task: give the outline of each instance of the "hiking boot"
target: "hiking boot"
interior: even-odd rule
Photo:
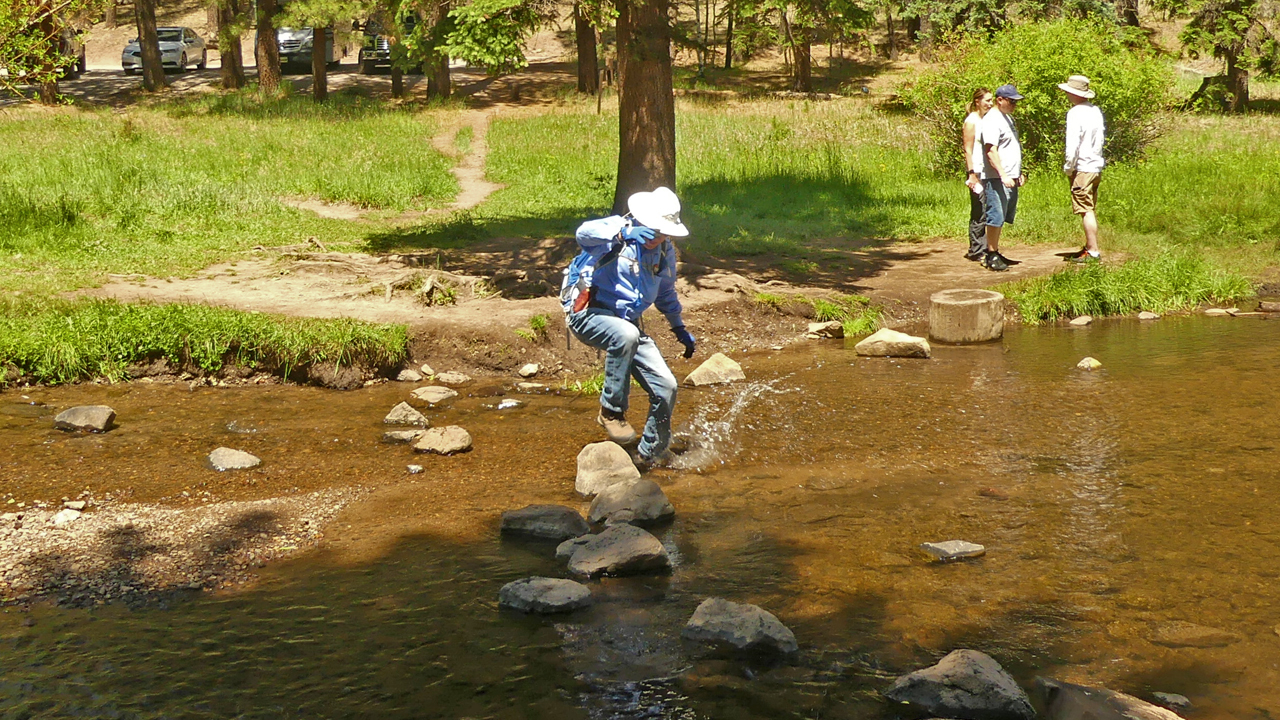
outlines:
[[[1004,257],[997,251],[988,251],[983,261],[983,266],[990,270],[1000,272],[1008,270],[1009,265]]]
[[[638,436],[634,429],[630,426],[622,415],[611,413],[602,409],[595,420],[605,431],[609,440],[623,446],[635,443]]]

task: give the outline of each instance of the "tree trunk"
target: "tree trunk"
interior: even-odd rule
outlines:
[[[324,103],[327,99],[327,50],[330,31],[326,28],[314,28],[312,55],[311,59],[313,82],[313,100],[318,103]]]
[[[792,47],[795,60],[794,66],[795,72],[793,90],[798,92],[813,93],[811,68],[812,64],[812,44],[807,30],[803,28],[794,28],[796,44]]]
[[[158,37],[155,11],[156,7],[155,0],[135,0],[135,14],[142,60],[143,84],[146,90],[154,92],[166,88]]]
[[[892,6],[887,4],[886,9],[887,52],[888,59],[892,60],[896,60],[898,56],[894,19],[892,13]]]
[[[423,69],[427,77],[427,99],[439,98],[446,99],[451,96],[451,78],[449,66],[449,57],[443,53],[439,51],[432,53]],[[442,0],[434,6],[430,19],[431,24],[438,29],[447,21],[450,8],[450,0]]]
[[[281,71],[275,20],[278,10],[277,0],[257,0],[257,26],[255,50],[259,88],[259,92],[265,95],[276,95],[279,91],[282,76]]]
[[[219,18],[219,4],[216,0],[206,6],[206,16],[207,34],[213,34],[218,26]]]
[[[1240,66],[1236,54],[1232,52],[1225,53],[1227,87],[1229,91],[1228,104],[1228,112],[1244,112],[1248,110],[1249,104],[1249,74],[1247,69]]]
[[[575,33],[577,52],[577,88],[580,93],[595,94],[599,91],[599,68],[595,30],[578,2],[574,4]]]
[[[402,98],[404,94],[403,71],[400,67],[393,65],[391,69],[391,89],[392,97],[397,99]]]
[[[626,213],[628,197],[635,192],[652,190],[659,186],[675,188],[676,170],[674,97],[672,80],[671,31],[668,18],[669,0],[617,0],[617,57],[619,80],[619,147],[617,180],[614,202],[614,213]]]
[[[56,104],[58,95],[58,82],[56,78],[53,58],[58,56],[59,46],[59,32],[55,25],[54,15],[47,2],[41,4],[40,9],[39,34],[49,46],[49,53],[41,69],[50,79],[40,83],[38,90],[39,99],[42,104],[51,105]]]
[[[240,9],[237,0],[224,0],[219,7],[219,16],[218,39],[220,59],[220,74],[223,89],[241,89],[247,84],[244,71],[240,32],[236,30],[240,17]]]
[[[1139,27],[1140,23],[1139,18],[1139,4],[1138,0],[1118,0],[1116,4],[1117,13],[1122,24],[1132,27]]]
[[[725,44],[725,59],[724,68],[727,70],[732,68],[733,50],[734,15],[735,15],[733,2],[731,0],[726,6],[726,14],[727,24]]]
[[[913,42],[919,42],[921,38],[922,21],[920,15],[916,15],[906,19],[905,27],[908,39]]]
[[[104,23],[108,29],[115,29],[118,23],[117,16],[117,6],[115,0],[109,0],[106,6],[105,11]]]

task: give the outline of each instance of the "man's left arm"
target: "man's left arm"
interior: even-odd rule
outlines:
[[[665,269],[659,279],[659,288],[654,305],[666,318],[675,337],[685,347],[684,358],[690,358],[694,354],[696,341],[690,332],[685,327],[682,315],[682,306],[675,287],[676,273],[676,255],[674,246],[670,246],[664,254],[663,264]]]

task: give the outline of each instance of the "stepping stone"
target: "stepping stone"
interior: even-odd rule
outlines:
[[[208,462],[213,469],[220,471],[248,469],[258,466],[261,462],[259,458],[249,453],[224,447],[220,447],[209,453]]]
[[[843,324],[839,321],[830,321],[826,322],[814,322],[808,323],[807,336],[812,339],[837,339],[844,338],[844,333]]]
[[[419,372],[412,369],[406,368],[399,372],[396,378],[397,382],[422,382],[423,377]]]
[[[451,371],[435,375],[435,381],[444,385],[462,385],[471,382],[472,378],[464,373]]]
[[[392,409],[384,418],[384,423],[389,424],[414,425],[427,426],[429,423],[426,416],[405,402],[401,402],[392,408]]]
[[[530,378],[537,375],[541,368],[537,363],[529,363],[522,366],[517,372],[518,375],[523,378]]]
[[[1073,326],[1087,326],[1093,322],[1093,318],[1088,315],[1083,315],[1072,319],[1069,324]]]
[[[441,386],[426,386],[415,389],[410,395],[414,398],[426,402],[431,405],[437,404],[458,396],[457,391]]]
[[[740,365],[722,353],[715,353],[685,378],[685,383],[694,386],[702,386],[728,383],[747,379]]]
[[[601,575],[618,576],[670,569],[670,559],[665,548],[657,538],[643,529],[630,525],[617,525],[609,528],[597,535],[593,536],[574,551],[569,559],[568,568],[571,573],[593,577]]]
[[[79,406],[68,409],[58,414],[54,419],[55,428],[65,430],[80,430],[99,433],[108,431],[117,415],[110,406],[94,405],[96,406]]]
[[[929,338],[946,343],[978,343],[1002,338],[1005,313],[1005,299],[1003,295],[995,291],[972,289],[950,289],[934,293],[930,298],[929,321]]]
[[[980,718],[984,720],[1035,720],[1035,712],[1028,697],[1015,681],[993,658],[979,651],[963,649],[951,652],[935,665],[900,677],[884,694],[891,701],[908,705],[918,713],[944,718]]]
[[[619,518],[619,521],[640,525],[652,524],[667,520],[674,516],[676,511],[659,485],[646,477],[635,481],[615,484],[601,490],[592,503],[588,513],[588,519],[593,523],[601,523],[624,514],[627,518]]]
[[[681,633],[684,638],[697,641],[727,645],[737,650],[782,653],[793,653],[799,649],[793,632],[779,621],[776,616],[755,605],[735,603],[721,598],[708,598],[699,605]]]
[[[577,550],[595,537],[595,535],[585,535],[578,537],[566,540],[559,544],[556,549],[555,556],[556,560],[567,562]]]
[[[639,480],[641,476],[630,456],[625,449],[613,442],[606,441],[589,444],[584,447],[577,456],[577,475],[575,481],[575,490],[582,495],[590,497],[615,484]]]
[[[931,349],[927,340],[886,328],[882,328],[855,345],[855,352],[862,356],[931,358]]]
[[[1078,363],[1076,367],[1083,370],[1090,371],[1100,369],[1102,366],[1101,362],[1091,357],[1085,357]]]
[[[1045,678],[1035,678],[1036,688],[1044,702],[1049,720],[1067,719],[1110,720],[1182,720],[1176,713],[1126,694],[1102,688],[1087,687]]]
[[[389,443],[409,443],[414,441],[422,434],[423,430],[395,430],[384,432],[382,436],[383,441]]]
[[[527,506],[518,510],[502,512],[500,530],[503,533],[515,534],[560,541],[579,537],[590,533],[590,527],[577,511],[566,506],[541,504]]]
[[[952,540],[938,543],[925,542],[920,545],[921,549],[939,560],[946,562],[962,559],[979,557],[985,554],[985,546],[961,540]]]
[[[413,445],[413,449],[417,452],[427,452],[444,455],[450,455],[468,451],[472,449],[472,439],[468,432],[459,426],[445,426],[425,430]]]
[[[539,577],[529,577],[506,584],[499,591],[499,606],[523,612],[541,614],[567,612],[588,606],[593,602],[590,589],[579,583],[566,579]]]

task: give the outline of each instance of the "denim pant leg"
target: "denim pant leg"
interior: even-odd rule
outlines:
[[[975,193],[966,186],[966,190],[970,200],[971,205],[969,223],[969,254],[974,255],[987,251],[986,236],[986,224],[985,187],[981,193]]]
[[[635,324],[617,317],[606,311],[589,308],[569,316],[569,327],[576,337],[586,345],[605,351],[604,384],[600,400],[601,406],[605,409],[617,413],[626,413],[628,405],[632,367],[642,336]]]
[[[641,456],[649,459],[656,458],[666,451],[671,439],[671,418],[676,399],[678,383],[652,339],[646,335],[641,337],[634,358],[632,374],[640,385],[649,395],[650,406],[647,420],[642,433],[638,451]]]

